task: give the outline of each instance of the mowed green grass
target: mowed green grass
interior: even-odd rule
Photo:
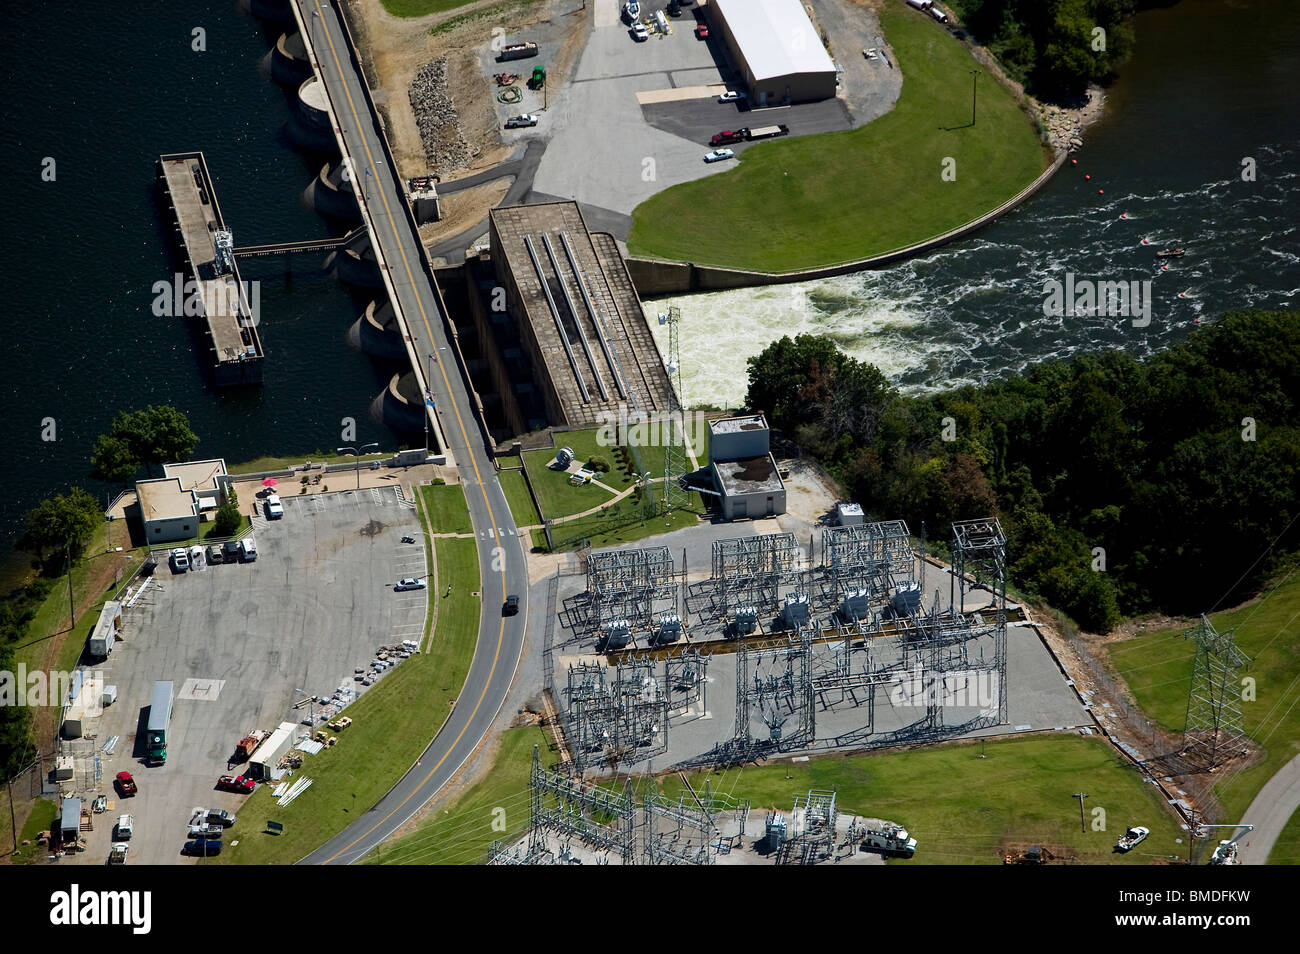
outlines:
[[[1300,865],[1300,811],[1296,811],[1292,816],[1280,835],[1268,857],[1268,864],[1277,865]]]
[[[556,544],[556,552],[580,548],[584,539],[594,548],[608,547],[639,540],[699,524],[699,515],[696,511],[680,509],[667,516],[661,515],[642,521],[641,504],[630,496],[595,513],[575,520],[552,524],[552,536]],[[547,548],[544,530],[534,530],[532,534],[533,545],[543,549]],[[662,493],[662,484],[651,485],[651,492]]]
[[[1242,673],[1253,680],[1255,699],[1242,702],[1246,732],[1266,753],[1262,761],[1244,771],[1227,773],[1215,783],[1215,793],[1232,821],[1239,820],[1258,791],[1281,766],[1300,753],[1300,637],[1300,571],[1291,570],[1271,592],[1268,588],[1261,599],[1209,617],[1220,634],[1236,627],[1236,644],[1252,660]],[[1194,643],[1181,637],[1186,626],[1117,642],[1108,648],[1111,663],[1131,689],[1145,714],[1168,730],[1181,733],[1185,725],[1188,696],[1194,658]]]
[[[554,756],[549,749],[552,737],[543,729],[533,725],[506,730],[493,764],[486,776],[447,809],[437,809],[418,824],[414,832],[381,847],[364,859],[367,864],[417,864],[421,865],[476,864],[485,862],[491,843],[496,840],[508,841],[522,833],[529,823],[530,799],[528,788],[533,748],[540,747],[544,766],[553,766]]]
[[[429,517],[433,533],[472,533],[473,529],[462,485],[428,485],[420,488],[421,496]]]
[[[751,801],[751,838],[769,808],[789,812],[795,796],[814,790],[835,790],[840,813],[901,822],[918,841],[917,856],[894,864],[1001,864],[1001,846],[1042,844],[1074,853],[1081,862],[1143,865],[1187,854],[1187,839],[1157,794],[1098,737],[1054,736],[969,743],[866,756],[825,756],[798,763],[787,762],[696,773],[689,778],[699,794],[707,780],[713,792]],[[517,834],[527,823],[528,772],[534,740],[543,735],[538,729],[508,731],[488,778],[440,818],[431,820],[384,852],[384,863],[480,863],[492,839],[508,840],[503,832],[490,830],[493,807],[504,807],[506,831]],[[1153,833],[1135,851],[1123,856],[1111,850],[1126,826],[1146,825]],[[674,799],[686,790],[675,775],[660,779],[660,790]],[[1081,831],[1077,791],[1086,791],[1087,831]],[[635,779],[634,790],[640,798],[648,787],[645,779]],[[551,757],[542,742],[543,760]],[[1095,830],[1094,818],[1106,826]]]
[[[313,779],[313,786],[284,808],[274,804],[269,786],[260,786],[238,811],[238,827],[230,834],[239,844],[229,844],[213,862],[224,864],[289,864],[299,860],[367,812],[409,768],[443,724],[462,689],[475,648],[482,600],[472,594],[481,588],[475,539],[442,538],[435,541],[440,590],[452,589],[449,598],[429,590],[430,601],[437,601],[436,622],[429,650],[405,660],[344,711],[354,724],[339,735],[337,745],[305,758],[301,773]],[[421,487],[421,499],[427,509],[432,501],[438,502],[440,520],[450,520],[451,509],[446,492],[459,487]],[[275,820],[286,826],[283,835],[266,834],[266,821]]]
[[[692,775],[691,782],[699,793],[707,777],[714,792],[750,799],[756,824],[761,826],[764,809],[790,810],[794,797],[812,789],[835,790],[840,813],[882,818],[902,824],[919,843],[915,857],[896,864],[1001,864],[999,848],[1005,844],[1063,846],[1084,862],[1142,865],[1177,854],[1187,859],[1187,840],[1156,791],[1097,737],[1053,736],[967,743],[869,756],[832,757]],[[1129,825],[1144,825],[1152,831],[1144,843],[1125,856],[1111,852],[1116,840]],[[1086,791],[1087,832],[1081,830],[1079,803],[1071,794]],[[664,790],[675,796],[683,786],[673,777],[664,780]],[[1104,809],[1104,830],[1093,829],[1096,809]]]
[[[1037,133],[1010,93],[987,75],[978,76],[977,124],[970,127],[973,57],[936,23],[899,3],[889,3],[881,13],[882,29],[895,51],[904,81],[894,110],[860,128],[845,132],[781,139],[747,149],[733,170],[670,188],[641,204],[635,211],[628,245],[632,254],[771,272],[783,272],[865,258],[934,237],[992,210],[1030,184],[1050,163]],[[955,161],[955,181],[940,177],[948,158]]]
[[[382,0],[384,8],[391,14],[398,17],[411,18],[448,11],[471,3],[474,0]]]
[[[516,525],[521,527],[539,525],[542,521],[529,491],[521,470],[503,470],[497,475]]]

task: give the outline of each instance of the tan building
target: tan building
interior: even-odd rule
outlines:
[[[837,70],[800,0],[710,0],[706,10],[711,29],[723,42],[732,63],[744,79],[751,104],[758,106],[773,106],[832,98],[837,92]]]
[[[230,482],[223,459],[164,464],[164,477],[137,481],[136,494],[146,539],[149,545],[186,539],[197,535],[205,515],[223,505],[227,498]]]

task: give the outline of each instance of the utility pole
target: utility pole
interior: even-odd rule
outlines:
[[[974,126],[976,122],[976,77],[980,74],[980,70],[971,70],[972,80],[972,117],[971,126]]]
[[[70,537],[65,548],[67,563],[68,589],[70,614],[69,632],[75,625],[75,608],[72,577],[72,563],[70,547]]]
[[[1084,809],[1083,799],[1089,796],[1087,793],[1077,792],[1071,796],[1079,799],[1081,823],[1081,830],[1086,834],[1087,830]]]

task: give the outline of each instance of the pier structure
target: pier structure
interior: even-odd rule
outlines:
[[[181,307],[172,313],[197,316],[210,349],[215,384],[221,387],[262,382],[264,353],[258,330],[258,294],[250,295],[239,274],[232,234],[222,215],[203,152],[185,152],[160,156],[157,163],[160,188],[171,215],[185,261],[187,277],[183,297],[180,293],[181,283],[177,283]]]

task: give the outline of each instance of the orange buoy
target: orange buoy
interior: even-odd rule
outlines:
[[[1077,165],[1077,159],[1071,159],[1072,165]]]
[[[1121,213],[1120,218],[1122,219],[1126,219],[1127,217],[1126,213]]]
[[[1104,190],[1099,188],[1098,193],[1100,195],[1104,194]]]
[[[1167,264],[1162,266],[1162,270],[1168,270],[1168,266],[1169,267]]]
[[[1089,181],[1091,178],[1090,174],[1085,174],[1085,181]]]

